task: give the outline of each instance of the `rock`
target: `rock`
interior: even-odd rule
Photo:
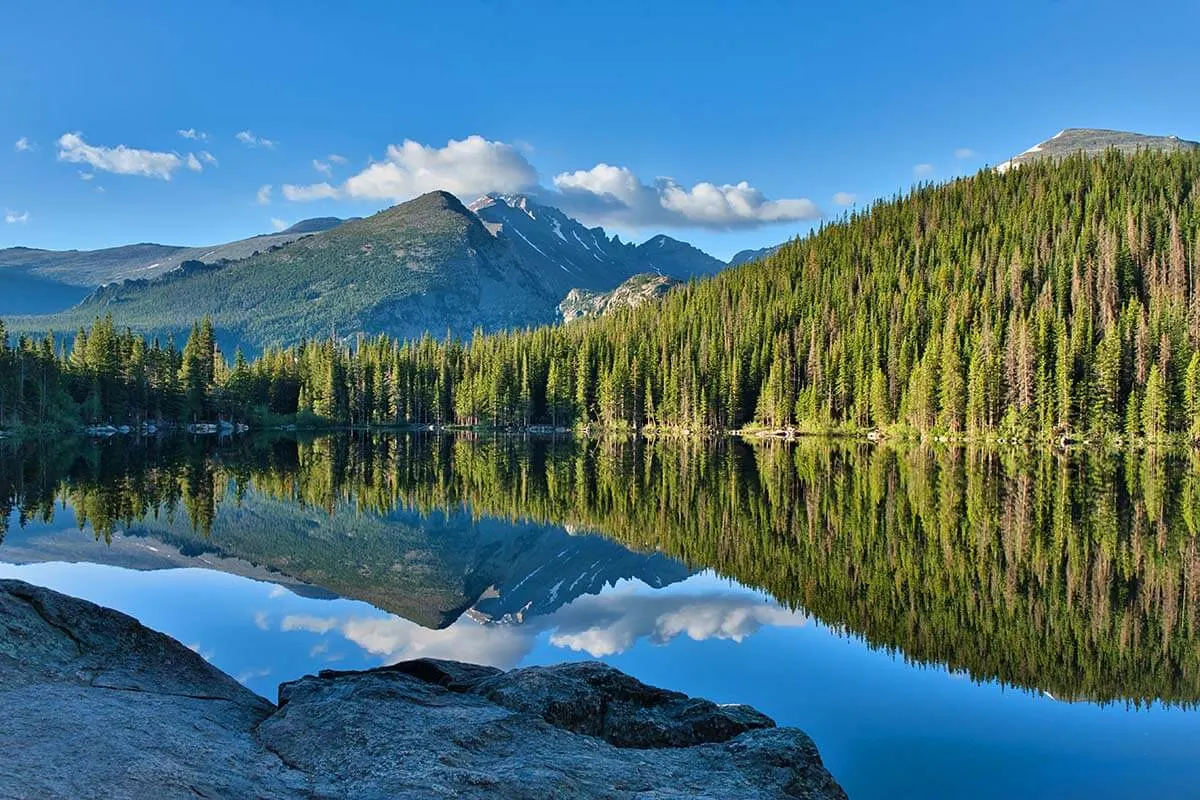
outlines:
[[[558,728],[601,738],[618,747],[642,748],[687,747],[699,744],[724,742],[746,731],[775,727],[775,722],[749,706],[719,706],[707,700],[690,698],[680,693],[648,686],[616,669],[598,662],[520,669],[484,678],[472,687],[471,691],[511,710],[536,714]]]
[[[0,798],[193,798],[197,797],[436,798],[845,798],[844,793],[824,768],[814,743],[800,730],[774,727],[772,720],[746,706],[724,706],[646,685],[604,664],[585,663],[502,671],[489,667],[426,658],[363,672],[327,671],[280,686],[278,707],[248,691],[176,641],[147,629],[126,615],[15,581],[0,581],[0,753]]]
[[[174,640],[146,628],[129,616],[16,581],[0,580],[0,727],[0,798],[98,798],[297,797],[306,789],[305,776],[288,769],[254,739],[253,729],[273,712],[275,708]]]

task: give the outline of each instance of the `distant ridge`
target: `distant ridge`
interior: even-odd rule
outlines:
[[[1077,153],[1096,154],[1112,149],[1127,153],[1134,153],[1140,150],[1172,151],[1200,149],[1200,143],[1182,139],[1176,136],[1159,136],[1104,129],[1084,128],[1067,128],[1048,139],[996,166],[997,171],[1004,172],[1016,166],[1044,158],[1063,158]]]
[[[347,221],[329,216],[303,220],[282,231],[257,235],[227,243],[196,247],[143,243],[93,250],[46,250],[24,247],[0,248],[0,289],[4,288],[6,279],[19,273],[45,279],[63,285],[90,289],[128,279],[150,279],[166,274],[188,261],[198,261],[209,264],[238,260],[294,241],[301,236],[331,230]]]

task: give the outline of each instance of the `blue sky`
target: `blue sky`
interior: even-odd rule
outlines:
[[[961,2],[817,4],[791,2],[581,3],[493,0],[444,3],[296,2],[286,3],[55,2],[8,4],[0,15],[0,245],[89,248],[141,241],[199,245],[231,240],[317,215],[366,215],[437,183],[466,196],[482,188],[535,188],[576,216],[640,240],[663,230],[719,255],[780,241],[842,211],[851,194],[858,203],[996,163],[1067,126],[1111,127],[1200,139],[1200,67],[1194,56],[1200,4],[1151,0],[1137,4],[1068,0],[982,4]]]

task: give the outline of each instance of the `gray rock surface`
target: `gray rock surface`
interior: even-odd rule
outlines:
[[[723,706],[648,686],[606,665],[590,663],[502,671],[457,662],[420,660],[363,672],[324,672],[280,686],[278,707],[248,691],[176,641],[147,629],[128,616],[17,581],[0,581],[0,794],[0,798],[243,798],[492,798],[843,798],[844,793],[825,769],[813,742],[799,730],[780,727],[748,706]]]

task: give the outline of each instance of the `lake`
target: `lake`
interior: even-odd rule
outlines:
[[[0,577],[20,578],[124,611],[183,642],[253,690],[273,699],[277,684],[317,670],[367,668],[423,655],[509,667],[596,658],[652,683],[722,702],[748,703],[814,737],[830,770],[853,797],[1035,797],[1200,796],[1200,462],[1194,454],[900,446],[822,440],[760,443],[453,436],[418,434],[210,440],[180,436],[151,440],[0,445]]]

